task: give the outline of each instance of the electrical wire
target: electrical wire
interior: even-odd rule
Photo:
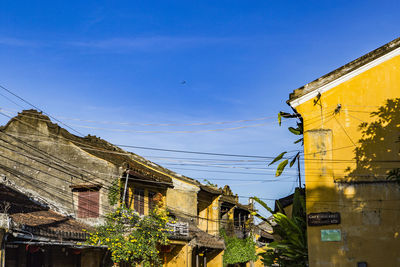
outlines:
[[[256,118],[236,120],[229,121],[207,122],[180,123],[145,123],[125,122],[103,121],[90,120],[86,120],[79,118],[72,118],[60,116],[57,116],[58,119],[62,119],[69,120],[86,122],[90,123],[103,124],[120,125],[125,126],[129,125],[134,126],[160,126],[158,127],[167,126],[199,126],[216,125],[227,124],[242,123],[254,121],[260,121],[270,119],[275,119],[278,117],[276,116],[268,116]],[[3,111],[8,113],[12,115],[14,112],[18,112],[19,110],[15,110],[6,109],[2,108]],[[26,114],[36,115],[37,113],[26,111],[22,115],[20,112],[19,116],[28,116]],[[281,122],[286,121],[292,121],[292,118],[282,118]],[[4,97],[8,100],[17,105],[18,104],[5,96]],[[51,121],[46,119],[39,119],[45,121]],[[311,112],[306,114],[315,113],[315,110]],[[19,106],[23,109],[25,107]]]
[[[344,132],[345,134],[351,142],[353,145],[353,146],[357,146],[356,145],[352,139],[349,135],[346,130],[340,122],[336,117],[336,115],[334,118],[335,120],[339,125]]]
[[[41,111],[44,114],[58,122],[68,128],[82,136],[84,136],[84,134],[83,134],[69,126],[56,118],[55,118],[49,114],[45,112],[41,109],[14,93],[13,92],[2,85],[0,85],[0,88],[4,90],[15,97],[19,99],[30,106],[31,106],[37,110]]]

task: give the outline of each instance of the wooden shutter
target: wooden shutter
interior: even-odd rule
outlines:
[[[156,192],[150,191],[148,193],[149,207],[149,211],[155,210],[154,209],[156,205],[156,203],[154,199],[156,195]]]
[[[95,218],[99,217],[99,191],[92,191],[88,190],[86,191],[80,191],[78,194],[78,217],[81,218]]]
[[[139,189],[135,188],[134,191],[134,207],[135,211],[136,211],[141,215],[145,214],[144,213],[144,191],[143,189]]]

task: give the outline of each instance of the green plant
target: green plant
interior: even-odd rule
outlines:
[[[210,181],[206,179],[203,179],[206,184],[206,185],[218,188],[218,185],[213,183]]]
[[[113,180],[110,188],[108,192],[108,199],[111,206],[113,206],[119,202],[122,188],[122,185],[119,178]]]
[[[118,208],[113,212],[106,215],[106,221],[104,225],[97,227],[95,231],[89,234],[89,239],[85,242],[90,245],[102,246],[106,246],[111,253],[111,257],[114,263],[125,262],[132,263],[140,263],[157,266],[161,265],[161,260],[159,256],[158,246],[168,244],[168,230],[166,226],[168,219],[166,212],[157,208],[147,216],[140,216],[136,211],[122,207]]]
[[[270,162],[268,166],[269,166],[279,161],[280,161],[277,168],[275,176],[277,177],[281,175],[288,163],[291,168],[297,160],[301,159],[300,158],[300,152],[299,152],[294,156],[290,158],[290,164],[288,158],[284,158],[284,155],[288,152],[286,151],[281,153],[271,162]],[[303,122],[301,117],[297,114],[292,114],[284,112],[279,112],[278,115],[278,122],[280,127],[281,125],[282,118],[295,118],[299,121],[296,122],[297,126],[296,128],[292,127],[287,128],[291,133],[295,135],[302,136],[303,134]],[[303,137],[302,137],[297,140],[293,143],[296,144],[302,142],[302,146],[303,144]]]
[[[224,239],[226,248],[224,252],[223,261],[224,265],[242,263],[250,261],[256,261],[257,259],[256,251],[255,247],[256,245],[254,241],[252,236],[249,236],[243,239],[239,238],[235,236],[228,236],[224,230],[219,231]]]
[[[296,188],[293,201],[292,217],[290,218],[284,213],[283,209],[273,214],[273,220],[275,224],[272,224],[269,220],[258,213],[253,214],[272,225],[273,229],[273,233],[276,240],[269,244],[268,244],[266,252],[259,254],[266,265],[277,264],[282,267],[293,267],[308,266],[307,231],[306,225],[305,198],[304,189]],[[267,204],[258,198],[254,197],[255,201],[272,213],[272,209],[269,208]]]

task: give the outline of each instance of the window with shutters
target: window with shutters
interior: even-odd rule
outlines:
[[[157,193],[153,191],[148,191],[149,207],[149,211],[155,210],[154,209],[156,206],[156,198],[155,200]]]
[[[93,190],[90,189],[86,190],[80,190],[78,193],[78,217],[81,218],[95,218],[99,217],[99,191],[97,190]]]
[[[144,197],[144,190],[139,188],[135,188],[134,191],[134,210],[138,212],[140,215],[144,215],[145,198]]]

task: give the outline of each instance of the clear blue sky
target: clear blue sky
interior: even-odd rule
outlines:
[[[214,122],[276,116],[279,110],[289,110],[285,102],[292,90],[398,37],[400,22],[400,1],[226,1],[0,1],[0,83],[55,116],[90,120],[139,123],[171,123]],[[169,127],[116,125],[63,120],[85,134],[96,134],[114,143],[211,152],[273,156],[286,149],[297,149],[292,144],[293,138],[284,127],[279,128],[274,119],[232,124]],[[240,195],[256,195],[268,198],[280,198],[291,192],[294,178],[278,182],[248,181],[254,179],[275,179],[271,176],[180,170],[175,167],[236,172],[263,172],[256,169],[266,168],[264,163],[224,163],[224,168],[170,164],[183,164],[182,159],[166,163],[165,159],[149,158],[167,167],[194,178],[206,178],[223,186],[225,178],[235,192]],[[229,131],[190,133],[135,133],[131,131],[219,129],[261,123],[268,125]],[[192,157],[187,155],[138,150],[132,150],[140,155],[149,156]],[[21,108],[0,97],[0,107],[12,112]],[[83,126],[111,128],[115,131],[79,127]],[[130,132],[117,132],[120,128]]]

